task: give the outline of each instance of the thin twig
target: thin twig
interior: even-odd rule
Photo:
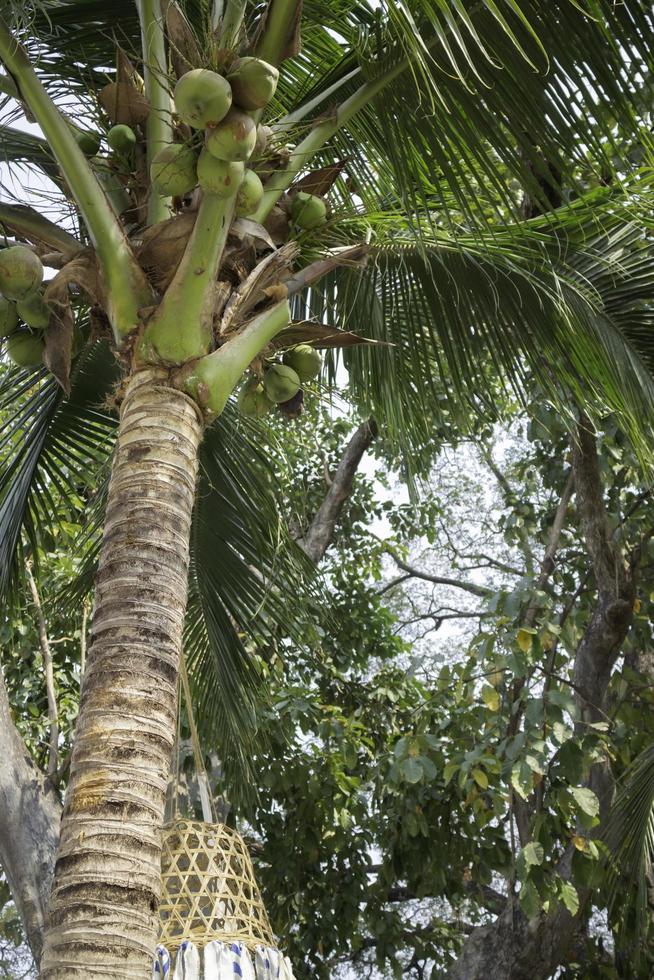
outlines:
[[[50,723],[49,754],[47,773],[52,776],[57,770],[58,760],[58,740],[59,734],[58,713],[55,690],[52,654],[48,638],[45,618],[38,591],[29,560],[26,564],[27,578],[36,612],[41,652],[43,661],[48,705],[48,715]]]

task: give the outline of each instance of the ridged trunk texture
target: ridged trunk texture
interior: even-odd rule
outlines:
[[[194,404],[186,395],[169,387],[154,371],[144,371],[131,378],[124,400],[109,490],[102,549],[96,582],[95,607],[64,810],[41,969],[42,980],[74,980],[80,978],[139,980],[149,977],[157,930],[156,912],[160,888],[160,835],[175,728],[178,667],[186,602],[190,528],[202,426]]]

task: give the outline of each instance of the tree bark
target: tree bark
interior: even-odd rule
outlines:
[[[41,971],[42,980],[102,979],[123,980],[149,977],[157,932],[157,911],[160,888],[160,837],[175,728],[178,668],[187,593],[190,530],[202,423],[194,403],[182,392],[167,386],[165,373],[146,370],[131,377],[123,404],[109,491],[102,549],[97,577],[90,646],[82,686],[79,713],[51,897]]]
[[[7,879],[13,899],[20,914],[31,950],[37,963],[41,952],[44,927],[55,859],[61,809],[57,795],[33,761],[13,722],[3,675],[0,671],[0,862]]]

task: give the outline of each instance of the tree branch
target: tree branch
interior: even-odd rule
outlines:
[[[376,422],[371,418],[359,426],[350,440],[335,472],[331,484],[319,509],[306,533],[298,542],[300,546],[316,565],[324,555],[333,537],[334,531],[344,506],[352,491],[353,480],[362,458],[378,434]]]
[[[58,764],[58,739],[59,735],[58,712],[55,689],[52,654],[48,638],[46,622],[37,586],[32,572],[31,563],[26,562],[26,574],[37,618],[40,645],[44,668],[48,707],[48,715],[50,723],[49,752],[48,766],[47,771],[50,776],[56,772]]]
[[[7,878],[13,899],[20,914],[34,959],[39,963],[58,838],[61,807],[52,787],[35,765],[21,737],[13,724],[4,678],[0,670],[0,813],[0,862]]]
[[[489,588],[469,582],[431,574],[423,571],[405,562],[397,556],[390,546],[386,546],[385,549],[392,558],[400,569],[407,573],[405,577],[413,577],[436,584],[458,588],[471,594],[484,598],[493,594],[493,590]],[[398,584],[399,578],[391,584]]]

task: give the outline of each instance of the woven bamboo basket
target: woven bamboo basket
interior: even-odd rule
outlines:
[[[213,940],[241,943],[252,951],[258,945],[274,948],[275,942],[255,878],[251,860],[244,841],[238,833],[223,824],[177,819],[164,827],[162,862],[162,898],[159,909],[161,932],[159,942],[171,952],[177,949],[184,940],[190,940],[200,948]]]

